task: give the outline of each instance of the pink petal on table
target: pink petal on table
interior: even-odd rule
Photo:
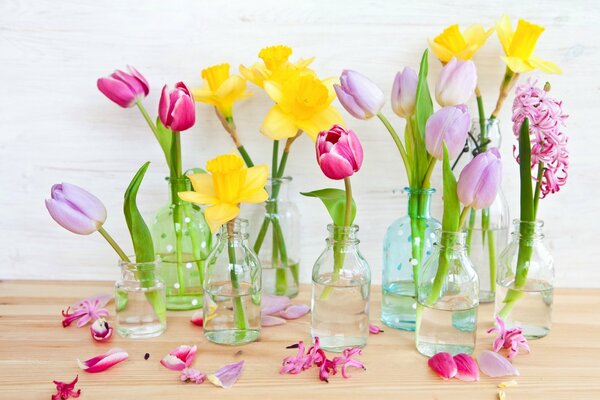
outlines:
[[[281,325],[286,323],[285,319],[274,316],[268,315],[262,315],[261,318],[261,326],[266,327]]]
[[[244,363],[243,359],[240,362],[224,366],[213,374],[208,375],[207,378],[213,384],[227,389],[234,385],[241,375]]]
[[[519,375],[518,370],[505,358],[494,352],[490,351],[483,351],[478,358],[479,366],[482,372],[491,377],[501,377],[506,376]]]
[[[305,304],[300,304],[296,305],[292,305],[279,312],[279,316],[280,316],[286,319],[296,319],[301,317],[308,313],[310,310],[309,306]]]
[[[173,350],[160,361],[162,365],[169,369],[178,371],[182,370],[191,365],[194,359],[197,350],[196,346],[182,345]]]
[[[101,342],[105,342],[111,339],[113,333],[113,329],[104,318],[99,318],[91,325],[90,330],[92,338],[96,341]]]
[[[369,326],[369,333],[372,334],[378,334],[384,332],[379,326],[370,323]]]
[[[463,381],[478,381],[480,377],[479,368],[474,358],[467,354],[462,353],[454,356],[453,358],[456,364],[457,368],[457,372],[455,377]]]
[[[91,373],[95,373],[104,371],[128,358],[128,353],[123,350],[118,348],[115,348],[104,354],[100,355],[84,361],[77,360],[80,368],[86,372]]]
[[[203,327],[203,312],[202,310],[200,311],[196,311],[192,316],[190,322],[198,326]]]
[[[180,381],[184,382],[190,382],[198,384],[200,384],[204,382],[206,378],[206,374],[193,368],[187,368],[181,371]]]
[[[264,315],[268,315],[275,314],[283,310],[288,307],[291,303],[290,299],[285,296],[280,296],[266,294],[262,296],[261,303],[261,313]]]
[[[447,380],[453,378],[457,373],[457,366],[453,358],[449,353],[445,352],[440,352],[431,357],[428,361],[428,364],[431,369],[439,375],[442,379]]]
[[[186,363],[177,357],[169,354],[169,355],[164,356],[160,361],[161,364],[168,369],[175,371],[179,371],[184,370],[186,367]]]

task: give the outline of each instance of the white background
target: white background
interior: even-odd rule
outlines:
[[[372,78],[389,95],[394,74],[408,64],[415,69],[427,42],[451,23],[492,25],[503,13],[531,20],[546,27],[536,50],[538,56],[554,61],[564,69],[563,76],[539,77],[543,81],[550,78],[555,96],[562,97],[569,115],[571,163],[569,181],[561,192],[542,201],[540,214],[546,221],[547,244],[556,258],[558,286],[600,286],[598,230],[598,150],[600,135],[598,100],[600,51],[598,47],[600,7],[596,1],[417,1],[306,1],[298,2],[233,0],[227,1],[101,1],[1,0],[0,13],[0,278],[59,279],[113,279],[117,275],[116,256],[98,234],[83,238],[63,230],[50,219],[42,203],[53,183],[64,181],[82,185],[104,201],[110,214],[105,226],[126,249],[130,247],[121,208],[123,192],[136,169],[146,160],[153,161],[140,195],[141,209],[148,218],[166,201],[165,170],[162,152],[136,109],[121,110],[96,90],[96,79],[128,64],[136,66],[151,82],[151,92],[144,104],[155,115],[161,86],[182,80],[192,87],[201,85],[200,69],[227,61],[235,72],[239,63],[252,64],[262,46],[283,43],[294,47],[294,58],[316,56],[313,66],[322,77],[338,75],[344,68],[356,69]],[[406,212],[406,198],[397,192],[407,183],[396,147],[379,121],[356,121],[342,110],[347,125],[359,133],[366,154],[362,170],[353,178],[362,250],[373,269],[373,283],[380,283],[382,238],[389,223]],[[208,105],[197,104],[197,126],[183,134],[184,167],[201,166],[214,155],[234,149]],[[243,142],[256,161],[270,162],[270,142],[257,132],[271,102],[258,88],[250,86],[256,96],[236,106],[235,115]],[[312,264],[324,246],[328,217],[319,201],[295,195],[303,215],[302,278],[308,282]],[[296,192],[338,185],[324,180],[316,164],[311,141],[305,136],[294,145],[287,171],[294,176]],[[493,107],[504,68],[499,58],[501,49],[495,33],[475,58],[488,114]],[[504,138],[505,190],[514,217],[518,212],[518,168],[513,159],[509,101],[501,116]],[[440,64],[431,56],[431,83],[435,82]],[[388,103],[384,110],[400,131],[404,123],[392,114]],[[440,215],[440,198],[436,195],[435,214]]]

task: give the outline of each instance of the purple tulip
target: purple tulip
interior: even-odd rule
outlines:
[[[457,186],[458,197],[463,205],[478,209],[488,208],[492,204],[495,199],[500,187],[502,178],[502,169],[500,153],[497,148],[492,148],[478,155],[469,162],[461,172]]]
[[[393,111],[402,118],[408,118],[414,114],[418,81],[417,73],[409,67],[405,67],[403,71],[396,74],[393,85],[391,97],[391,102]]]
[[[442,108],[429,117],[426,124],[425,143],[427,151],[436,159],[441,160],[443,156],[443,143],[445,141],[450,159],[456,158],[460,153],[464,147],[470,125],[470,115],[465,105],[459,105],[457,106],[451,106]]]
[[[351,176],[360,169],[363,161],[363,148],[356,134],[351,130],[346,130],[342,127],[338,125],[334,125],[329,131],[323,131],[319,133],[316,142],[316,152],[318,164],[323,172],[329,179],[340,180]]]
[[[440,106],[454,106],[467,103],[473,94],[477,83],[477,73],[475,65],[471,60],[459,61],[453,57],[443,68],[439,76],[436,86],[436,99]]]
[[[105,222],[107,215],[105,207],[99,199],[82,188],[68,183],[54,184],[51,189],[51,199],[45,199],[46,207],[52,218],[60,225],[64,228],[74,233],[82,235],[88,235],[96,231]]]
[[[127,108],[131,107],[139,100],[147,96],[149,92],[149,85],[145,78],[133,67],[127,66],[128,73],[120,70],[117,70],[107,77],[102,77],[97,80],[97,87],[105,96],[123,108]]]
[[[195,122],[195,103],[188,89],[182,81],[176,84],[174,89],[170,91],[167,85],[163,87],[159,104],[159,117],[163,125],[173,131],[183,131],[192,127]]]
[[[383,106],[385,101],[383,91],[369,79],[363,75],[355,71],[345,69],[340,77],[340,84],[335,84],[334,88],[341,104],[350,114],[356,118],[365,120],[370,118],[377,114]]]

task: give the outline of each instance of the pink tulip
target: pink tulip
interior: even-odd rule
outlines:
[[[443,156],[443,143],[445,141],[450,159],[456,158],[463,149],[466,141],[470,124],[470,115],[465,105],[459,105],[457,106],[451,106],[442,108],[429,117],[426,124],[425,143],[427,151],[436,159],[441,160]]]
[[[96,231],[105,221],[107,216],[106,209],[99,199],[79,186],[66,183],[54,184],[51,189],[51,199],[46,199],[45,204],[48,211],[53,219],[64,228],[74,233],[82,235],[88,235]]]
[[[385,103],[383,91],[369,79],[363,75],[355,71],[345,69],[340,77],[340,84],[335,84],[334,87],[338,98],[343,107],[354,117],[360,119],[369,119],[378,113]]]
[[[342,127],[338,125],[334,125],[329,131],[323,131],[319,133],[316,143],[316,152],[318,164],[323,172],[329,179],[340,180],[351,176],[360,169],[363,159],[363,150],[360,142],[356,134],[351,130],[346,130]]]
[[[391,102],[393,111],[402,118],[407,118],[413,115],[415,107],[418,78],[417,73],[409,67],[405,67],[403,71],[396,74],[393,85],[391,97]]]
[[[133,67],[127,66],[128,73],[120,70],[117,70],[107,77],[102,77],[97,80],[97,86],[100,91],[113,102],[124,108],[132,107],[136,102],[148,95],[149,91],[149,85],[145,78]]]
[[[477,83],[477,73],[475,65],[471,60],[458,61],[453,57],[443,68],[439,76],[436,86],[436,99],[440,106],[454,106],[467,103],[473,94]]]
[[[169,90],[167,84],[163,87],[159,104],[159,117],[163,125],[173,131],[181,132],[190,128],[195,124],[195,103],[188,89],[183,82],[178,82],[173,90]]]
[[[489,207],[495,199],[501,183],[502,173],[502,168],[500,154],[497,148],[492,148],[487,151],[478,155],[469,162],[461,172],[458,180],[457,189],[459,199],[463,205],[477,209],[481,209]]]

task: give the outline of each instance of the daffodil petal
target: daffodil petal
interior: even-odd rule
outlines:
[[[302,121],[298,121],[299,128],[301,129],[309,135],[314,142],[319,132],[330,129],[334,124],[344,125],[342,117],[334,107],[330,106],[324,110],[314,115],[310,120]]]
[[[500,58],[506,63],[506,64],[510,70],[516,73],[522,73],[530,71],[534,69],[534,67],[523,59],[516,57],[512,57],[504,56]]]
[[[443,46],[438,44],[431,40],[429,40],[429,44],[434,53],[438,58],[441,62],[446,63],[453,57],[453,53],[451,52]]]
[[[264,188],[268,175],[268,166],[264,164],[253,167],[247,169],[246,178],[240,193],[240,202],[249,203],[259,203],[264,201],[268,198],[268,194]]]
[[[495,26],[498,37],[504,50],[505,54],[509,54],[511,42],[513,37],[514,33],[510,19],[509,15],[504,15],[501,20],[497,22]]]
[[[544,30],[544,28],[540,26],[521,19],[519,19],[517,28],[512,38],[509,51],[508,56],[518,57],[527,60],[533,55],[533,51],[540,36]]]
[[[549,74],[562,74],[562,69],[552,62],[548,61],[535,57],[530,57],[529,62],[534,68],[538,69],[543,72]]]
[[[269,80],[265,80],[263,84],[264,84],[264,90],[275,103],[279,103],[282,101],[283,97],[283,92],[281,86],[277,83],[273,81]]]
[[[232,220],[239,215],[240,210],[237,206],[225,203],[221,203],[216,205],[210,206],[204,210],[205,218],[211,230],[211,232],[216,233],[222,225],[227,222]]]
[[[274,105],[266,116],[260,129],[261,133],[273,140],[279,140],[289,138],[295,136],[298,129],[290,115],[284,113],[278,105]]]

